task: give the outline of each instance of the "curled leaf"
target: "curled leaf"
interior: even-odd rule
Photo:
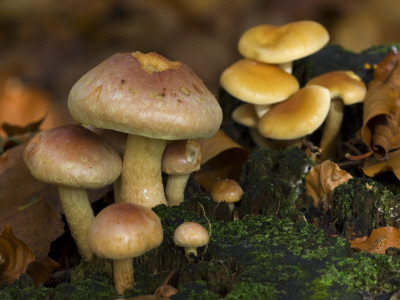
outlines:
[[[394,227],[379,227],[381,228],[374,229],[371,233],[369,237],[362,237],[354,239],[350,241],[351,246],[353,249],[360,250],[372,253],[384,254],[387,249],[393,247],[400,248],[400,230]]]
[[[15,237],[12,230],[12,226],[7,226],[3,231],[0,236],[0,281],[4,281],[12,283],[14,280],[18,279],[21,274],[25,272],[29,264],[35,260],[35,257],[31,249],[21,240]]]
[[[305,179],[306,190],[306,194],[312,197],[314,201],[314,206],[319,207],[321,203],[325,212],[328,210],[333,191],[337,186],[347,181],[353,177],[347,172],[343,170],[335,163],[329,160],[327,160],[315,166],[310,170]]]
[[[395,53],[393,50],[381,61],[374,73],[374,79],[369,83],[367,93],[364,102],[363,124],[361,134],[364,142],[374,153],[375,159],[385,159],[390,150],[400,147],[400,137],[399,133],[400,119],[400,52]]]
[[[219,130],[216,135],[208,139],[204,139],[201,157],[202,157],[200,170],[193,175],[197,182],[205,189],[209,191],[213,183],[219,178],[223,179],[227,178],[239,180],[243,164],[247,158],[249,151],[235,142],[221,130]]]

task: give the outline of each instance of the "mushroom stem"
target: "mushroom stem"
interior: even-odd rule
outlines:
[[[113,262],[114,278],[114,282],[115,290],[118,295],[120,295],[124,294],[125,290],[129,289],[134,287],[134,280],[133,259],[131,258],[126,258],[124,259],[114,259]]]
[[[114,202],[116,203],[123,202],[121,198],[121,176],[120,176],[114,181],[113,185],[114,193]]]
[[[198,254],[197,252],[197,248],[195,247],[185,247],[184,250],[185,252],[185,256],[188,261],[190,261],[190,254],[193,254],[196,258]]]
[[[90,260],[93,255],[88,243],[87,234],[89,227],[94,218],[94,214],[89,201],[87,192],[85,189],[71,188],[63,186],[58,186],[60,201],[64,211],[64,213],[72,235],[76,243],[81,256],[86,260]]]
[[[154,139],[136,135],[128,135],[123,161],[122,174],[121,195],[123,202],[141,205],[148,208],[154,207],[160,204],[167,204],[164,193],[164,187],[162,182],[161,169],[161,160],[166,144],[166,140]]]
[[[332,99],[330,108],[324,126],[320,144],[320,148],[322,149],[321,158],[326,159],[335,155],[336,145],[338,134],[340,130],[343,118],[343,114],[344,106],[342,99],[337,97]]]
[[[183,174],[181,175],[168,175],[168,177],[165,189],[165,193],[167,201],[169,206],[180,205],[184,200],[184,191],[188,180],[190,176],[190,174]]]

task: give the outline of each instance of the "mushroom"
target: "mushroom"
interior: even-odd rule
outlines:
[[[291,72],[292,65],[292,61],[309,55],[321,49],[329,40],[329,35],[326,29],[320,24],[314,21],[304,20],[302,21],[293,22],[283,25],[271,25],[265,24],[252,27],[243,33],[239,40],[238,47],[239,52],[245,57],[257,60],[261,62],[281,65],[284,70]]]
[[[197,248],[204,246],[209,242],[209,236],[207,230],[200,224],[196,222],[185,222],[178,226],[175,231],[173,237],[174,243],[178,246],[183,247],[185,252],[185,256],[189,262],[191,260],[189,256],[193,255],[197,258]]]
[[[361,78],[352,71],[334,71],[332,72],[325,73],[310,80],[306,85],[319,85],[325,87],[330,91],[331,99],[331,105],[324,127],[322,137],[320,143],[320,148],[322,149],[321,158],[324,159],[334,156],[338,133],[339,133],[343,118],[343,106],[358,103],[364,100],[366,93],[366,87]]]
[[[73,237],[80,253],[84,259],[88,260],[93,257],[87,241],[87,230],[94,217],[89,201],[86,189],[96,189],[111,184],[121,174],[122,163],[118,154],[98,136],[89,130],[77,125],[63,125],[39,133],[30,140],[26,145],[23,156],[25,163],[34,177],[41,181],[57,185],[62,206]]]
[[[163,232],[160,219],[152,210],[142,206],[128,203],[114,203],[103,209],[95,218],[89,228],[88,233],[88,240],[93,253],[100,257],[114,260],[113,261],[115,291],[120,295],[124,293],[126,289],[133,288],[134,284],[133,258],[141,255],[160,245],[163,239]]]
[[[259,132],[264,136],[268,138],[280,140],[296,140],[315,131],[324,121],[328,113],[330,105],[330,95],[328,89],[320,86],[310,85],[301,89],[286,100],[276,104],[259,120],[258,127]]]
[[[72,88],[68,100],[69,111],[76,121],[102,128],[106,128],[128,133],[127,142],[123,162],[121,193],[123,201],[142,205],[150,208],[160,204],[167,204],[164,193],[161,175],[161,159],[167,140],[177,140],[207,138],[213,136],[217,131],[222,121],[222,111],[217,101],[198,76],[184,63],[170,61],[157,53],[151,52],[146,54],[139,52],[131,53],[118,53],[110,57],[81,77]]]
[[[273,65],[246,58],[238,61],[224,70],[220,77],[220,84],[227,92],[238,99],[248,103],[254,104],[256,112],[259,117],[263,115],[267,111],[271,104],[277,103],[284,100],[299,89],[299,84],[296,78],[292,75],[282,70],[278,67]]]
[[[213,200],[217,202],[225,202],[228,204],[230,215],[234,212],[235,203],[241,200],[243,193],[243,191],[238,182],[232,179],[225,179],[221,180],[218,180],[212,185],[210,193]],[[234,220],[238,218],[234,216]]]
[[[163,154],[162,161],[162,171],[169,175],[167,179],[165,190],[166,199],[169,206],[180,205],[184,200],[184,192],[186,185],[191,173],[200,169],[201,153],[201,140],[180,140],[178,141],[172,141],[168,143]]]

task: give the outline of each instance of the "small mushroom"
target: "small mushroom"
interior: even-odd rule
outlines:
[[[163,232],[160,219],[152,210],[142,206],[128,203],[114,203],[103,209],[95,218],[89,228],[88,233],[88,240],[93,253],[100,257],[113,260],[114,277],[115,291],[120,295],[124,293],[126,289],[133,288],[134,284],[133,258],[141,255],[160,245],[163,239]]]
[[[314,21],[304,20],[280,25],[272,25],[264,24],[252,27],[243,33],[239,40],[238,47],[240,53],[245,57],[272,64],[280,64],[286,71],[291,72],[292,61],[302,58],[318,51],[329,41],[329,35],[326,29],[320,24]]]
[[[210,193],[213,200],[217,202],[225,202],[228,204],[230,215],[234,212],[235,203],[241,200],[243,193],[242,189],[236,180],[230,179],[225,179],[221,180],[218,180],[212,185]],[[234,220],[238,218],[234,217]]]
[[[258,127],[259,132],[265,137],[278,140],[295,140],[312,133],[321,126],[327,116],[330,105],[330,94],[328,89],[320,86],[311,85],[304,87],[284,101],[276,104],[259,120]]]
[[[162,161],[162,171],[169,175],[166,183],[165,192],[168,205],[172,206],[181,204],[184,200],[184,192],[186,185],[191,173],[192,173],[200,169],[201,155],[201,140],[181,140],[179,141],[172,141],[168,143],[163,154]]]
[[[196,222],[185,222],[178,226],[175,230],[173,240],[176,245],[184,248],[185,256],[189,262],[191,260],[190,256],[193,255],[197,258],[197,248],[204,246],[209,243],[209,235],[206,229],[200,224]]]
[[[251,59],[245,58],[236,62],[224,70],[220,77],[220,85],[230,94],[240,100],[254,105],[256,112],[259,117],[269,109],[270,105],[283,101],[299,89],[299,84],[296,78],[292,75],[282,70],[277,66],[261,62]]]
[[[25,163],[34,177],[41,181],[57,185],[62,206],[73,237],[83,258],[87,260],[91,259],[92,253],[87,241],[87,230],[94,217],[89,201],[86,189],[96,189],[113,183],[116,178],[121,174],[122,163],[118,154],[98,136],[89,130],[78,125],[64,125],[37,133],[26,145],[23,156]]]
[[[317,85],[325,87],[329,90],[331,97],[331,104],[328,115],[326,119],[320,144],[320,148],[322,149],[321,158],[324,159],[334,156],[337,141],[337,137],[340,130],[343,119],[344,109],[344,105],[349,105],[361,102],[364,100],[367,89],[361,78],[352,71],[334,71],[332,72],[325,73],[310,80],[306,85]]]

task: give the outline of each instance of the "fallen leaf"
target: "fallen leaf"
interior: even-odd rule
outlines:
[[[364,103],[363,123],[361,133],[363,141],[373,152],[376,159],[385,159],[390,150],[400,147],[400,136],[399,132],[400,122],[400,64],[399,60],[400,56],[400,52],[391,51],[385,57],[374,71],[374,79],[369,83]]]
[[[386,249],[393,247],[400,248],[400,230],[394,227],[379,227],[381,228],[374,229],[371,233],[369,237],[362,237],[350,240],[350,244],[353,249],[360,250],[372,253],[385,254]]]
[[[29,264],[35,260],[35,257],[31,249],[20,239],[14,236],[13,231],[11,226],[5,227],[0,236],[0,282],[3,281],[9,282],[11,283],[18,279],[21,274],[25,273],[26,270]]]
[[[387,157],[383,160],[378,160],[374,158],[365,159],[363,169],[364,174],[370,177],[373,177],[381,173],[385,172],[392,171],[399,180],[400,178],[400,150],[396,150],[388,153]]]
[[[202,158],[200,170],[194,173],[193,175],[196,180],[205,190],[210,191],[212,184],[218,179],[230,178],[239,181],[243,164],[246,161],[249,151],[235,142],[221,130],[219,130],[216,135],[211,138],[204,140],[202,150]]]
[[[305,179],[306,190],[306,194],[312,197],[314,201],[314,206],[319,208],[322,203],[323,210],[326,212],[329,208],[329,205],[334,189],[339,185],[348,181],[352,176],[347,172],[343,170],[335,163],[329,160],[326,160],[321,163],[311,168]]]

